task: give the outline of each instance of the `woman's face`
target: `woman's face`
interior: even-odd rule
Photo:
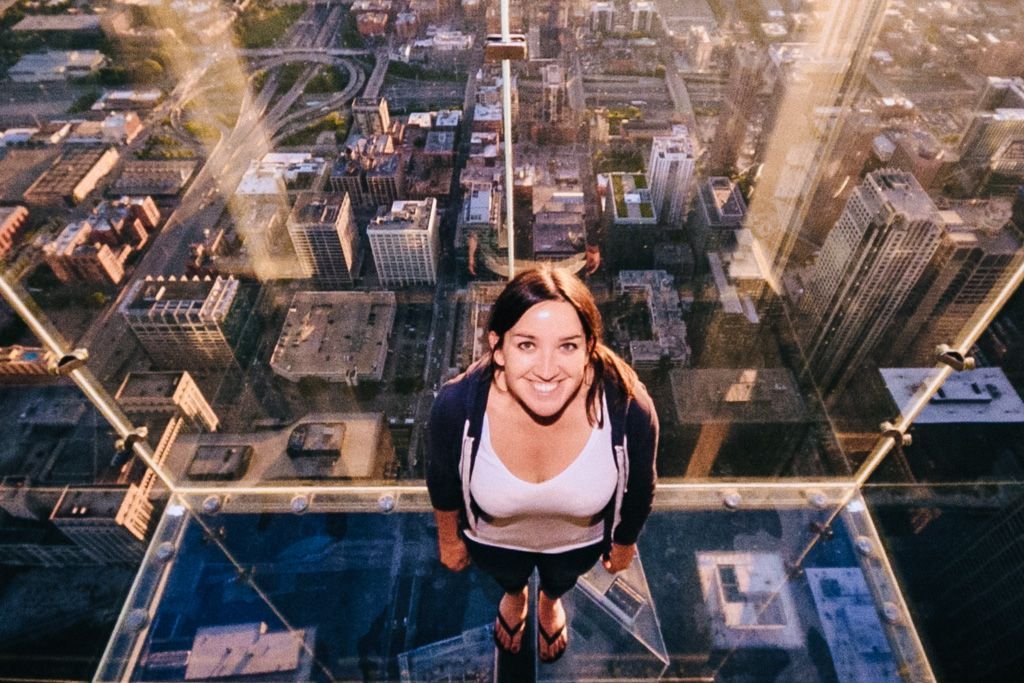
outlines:
[[[536,417],[545,418],[556,416],[578,395],[583,384],[588,360],[587,343],[582,325],[574,308],[565,301],[544,301],[529,308],[505,335],[499,348],[497,334],[491,331],[489,339],[496,363],[504,369],[504,378],[509,392],[527,412]]]

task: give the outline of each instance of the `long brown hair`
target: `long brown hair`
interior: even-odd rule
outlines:
[[[632,397],[638,380],[635,371],[603,342],[603,322],[592,293],[584,283],[569,271],[545,265],[521,272],[507,284],[494,303],[487,329],[498,336],[497,348],[501,347],[505,335],[532,306],[547,301],[563,301],[571,305],[579,317],[585,336],[589,365],[593,373],[593,380],[587,390],[586,405],[588,418],[592,425],[600,421],[598,407],[603,394],[605,379],[610,379],[616,383],[625,397]],[[492,371],[497,369],[492,350],[489,364]]]

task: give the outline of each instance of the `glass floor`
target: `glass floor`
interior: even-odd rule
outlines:
[[[538,680],[543,681],[658,680],[687,681],[916,681],[933,679],[861,498],[851,498],[827,528],[831,492],[821,493],[810,502],[742,503],[732,510],[708,497],[670,490],[659,493],[659,502],[639,543],[639,561],[622,574],[610,576],[599,566],[583,577],[566,601],[570,616],[569,649],[557,664],[542,664],[535,658],[532,627],[519,656],[497,658],[490,634],[501,589],[475,568],[452,574],[438,563],[434,523],[422,493],[402,492],[390,513],[381,512],[376,499],[322,502],[301,496],[278,508],[244,497],[171,498],[97,674],[97,680],[428,681]],[[396,500],[385,495],[385,509]]]

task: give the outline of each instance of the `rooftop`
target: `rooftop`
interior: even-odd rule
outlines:
[[[129,491],[126,486],[116,488],[76,488],[68,489],[62,497],[58,505],[52,512],[51,519],[66,519],[70,520],[93,519],[115,519],[125,502],[125,498]]]
[[[380,478],[393,454],[389,433],[382,413],[311,413],[289,424],[245,433],[182,433],[172,447],[167,460],[168,468],[184,481],[197,474],[196,478],[209,477],[210,468],[205,465],[193,471],[197,455],[204,459],[223,457],[231,449],[251,447],[249,463],[247,468],[228,468],[227,475],[239,478],[231,480],[244,485],[261,484],[272,485],[283,481]],[[301,433],[303,444],[310,429],[319,434],[329,430],[339,435],[332,457],[323,457],[324,451],[314,451],[308,458],[289,445]]]
[[[183,377],[189,374],[184,371],[166,371],[164,372],[131,372],[126,376],[117,393],[116,399],[133,398],[171,398],[176,392]]]
[[[795,423],[809,422],[810,417],[793,375],[788,368],[731,369],[721,368],[672,370],[671,376],[676,415],[680,424],[737,423],[760,424]]]
[[[101,16],[89,14],[62,14],[58,15],[28,15],[15,25],[12,30],[17,32],[44,31],[98,31],[100,27]]]
[[[987,367],[952,374],[938,391],[915,421],[915,424],[963,424],[1024,423],[1024,403],[1002,370],[997,367]],[[879,372],[893,402],[901,412],[926,382],[936,373],[933,368],[880,368]]]
[[[383,374],[390,336],[396,313],[396,300],[393,292],[299,292],[294,297],[270,361],[272,370],[292,381],[305,377],[318,377],[331,381],[355,383],[361,380],[379,381]]]
[[[169,278],[148,276],[143,280],[136,281],[125,296],[119,309],[124,315],[146,317],[172,316],[189,314],[212,320],[221,320],[226,316],[237,293],[239,282],[232,277],[226,278],[218,277],[214,280],[208,277],[201,279],[197,277],[190,279],[184,276],[179,279],[173,276]]]
[[[334,193],[303,193],[297,200],[288,218],[289,224],[304,225],[308,224],[327,225],[333,226],[340,220],[344,220],[345,214],[343,208],[347,202],[347,195]]]
[[[377,215],[369,223],[368,230],[375,231],[403,231],[407,230],[426,231],[436,227],[431,223],[436,223],[436,200],[432,198],[417,201],[409,200],[392,202],[391,208],[381,207]]]

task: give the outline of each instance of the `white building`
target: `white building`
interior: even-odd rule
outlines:
[[[395,201],[389,211],[382,209],[366,228],[380,283],[386,287],[424,284],[435,285],[440,251],[437,205],[434,197],[419,201]]]
[[[943,231],[943,220],[934,204],[911,173],[884,169],[869,174],[851,196],[841,216],[827,237],[817,260],[807,278],[807,291],[800,304],[801,312],[808,317],[805,337],[810,367],[823,389],[835,388],[870,355],[937,250]]]
[[[685,125],[674,125],[672,136],[658,136],[653,138],[648,169],[651,193],[657,215],[668,226],[680,228],[685,218],[691,190],[695,160],[693,144]]]
[[[654,30],[656,25],[657,11],[654,2],[647,0],[631,0],[629,6],[631,17],[631,30],[634,32],[641,32],[648,33]]]
[[[610,2],[596,2],[591,4],[589,14],[589,20],[590,30],[594,32],[603,32],[610,33],[614,30],[615,10],[614,3]]]

